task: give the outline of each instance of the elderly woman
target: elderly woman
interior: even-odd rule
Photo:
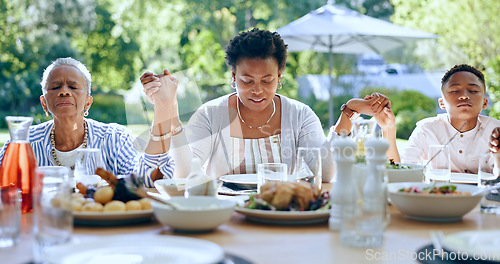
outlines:
[[[134,138],[126,127],[116,124],[107,124],[86,118],[92,104],[93,99],[91,95],[91,75],[85,66],[80,62],[71,58],[59,58],[45,69],[41,83],[42,93],[40,100],[42,106],[47,115],[51,113],[54,119],[31,127],[30,128],[30,140],[37,162],[37,166],[65,166],[74,168],[76,152],[80,149],[87,148],[100,148],[106,169],[116,174],[135,173],[144,178],[146,187],[153,187],[153,180],[165,177],[173,177],[173,163],[169,153],[171,132],[165,133],[166,129],[171,127],[170,119],[160,118],[159,112],[164,116],[168,116],[172,112],[177,84],[177,80],[167,75],[162,79],[164,84],[158,92],[152,97],[156,103],[154,109],[155,115],[153,125],[150,130],[151,138],[145,150],[146,153],[141,153],[134,149]],[[2,160],[8,142],[0,151],[0,160]]]

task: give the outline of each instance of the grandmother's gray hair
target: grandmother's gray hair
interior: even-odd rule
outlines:
[[[90,73],[84,64],[77,60],[70,57],[65,57],[67,58],[59,58],[54,61],[44,70],[41,83],[40,84],[42,88],[42,94],[46,94],[47,90],[47,81],[50,74],[53,69],[58,66],[62,66],[66,65],[73,66],[80,70],[81,72],[84,76],[88,86],[88,93],[90,96],[91,92],[91,75]]]

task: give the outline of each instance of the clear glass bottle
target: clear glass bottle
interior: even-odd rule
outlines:
[[[387,182],[385,162],[386,158],[385,152],[388,150],[388,142],[382,138],[371,138],[365,142],[366,155],[368,166],[368,176],[354,210],[354,213],[350,215],[344,215],[343,223],[340,234],[341,243],[345,245],[359,247],[378,247],[382,245],[385,228],[389,221],[389,217],[387,203],[387,192],[386,188]]]
[[[0,167],[0,176],[2,188],[8,186],[16,186],[22,191],[22,213],[32,212],[32,202],[34,178],[34,171],[37,166],[34,154],[31,146],[29,142],[29,128],[33,120],[31,117],[21,117],[7,116],[6,118],[11,138],[3,157]]]

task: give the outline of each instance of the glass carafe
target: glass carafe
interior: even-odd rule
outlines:
[[[29,132],[29,128],[33,120],[31,117],[20,117],[8,116],[6,118],[11,138],[3,157],[0,167],[0,183],[2,187],[14,185],[22,191],[22,212],[24,213],[32,211],[32,197],[34,178],[34,171],[36,167],[36,162],[33,151],[28,139]]]

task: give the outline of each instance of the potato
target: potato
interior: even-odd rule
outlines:
[[[100,203],[105,204],[111,201],[112,201],[113,195],[114,195],[114,191],[112,187],[110,186],[105,186],[98,189],[97,190],[94,194],[94,199],[95,201]]]
[[[72,211],[77,212],[83,211],[82,210],[82,203],[76,202],[78,201],[73,200],[72,203]]]
[[[74,197],[72,198],[72,202],[76,202],[81,204],[82,206],[85,202],[86,204],[86,199],[82,196],[80,197]]]
[[[103,211],[107,212],[114,211],[118,211],[123,212],[121,211],[126,211],[126,205],[122,201],[114,200],[105,205]]]
[[[72,193],[72,199],[83,198],[84,198],[84,195],[81,193]]]
[[[132,201],[128,201],[125,205],[126,205],[126,210],[129,211],[133,211],[142,210],[142,207],[140,202],[136,200],[130,200]]]
[[[96,212],[103,211],[103,205],[99,203],[95,202],[89,202],[85,204],[84,204],[82,208],[82,211],[89,211]]]
[[[146,198],[143,198],[139,200],[139,202],[141,205],[142,210],[148,210],[152,209],[152,205],[151,204],[150,199]]]

